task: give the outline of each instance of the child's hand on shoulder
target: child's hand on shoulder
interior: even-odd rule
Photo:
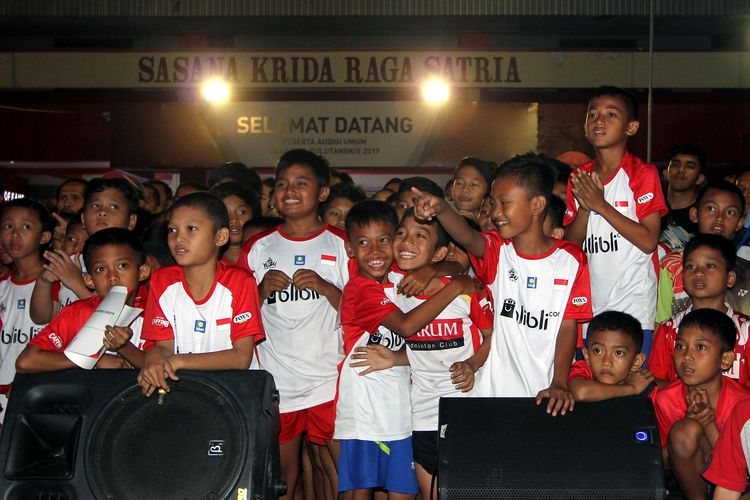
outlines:
[[[410,272],[402,279],[397,288],[399,293],[408,296],[413,296],[422,294],[431,281],[437,273],[432,265],[427,265]]]
[[[103,344],[109,351],[118,351],[128,343],[132,337],[133,333],[131,327],[111,326],[105,326],[105,335],[103,340]]]
[[[484,284],[477,279],[468,275],[460,275],[452,277],[451,283],[457,283],[461,288],[461,294],[471,294],[478,293],[482,292],[485,288]]]
[[[574,408],[575,402],[573,395],[567,387],[561,386],[553,385],[539,392],[536,397],[536,404],[539,405],[542,403],[542,399],[549,398],[549,401],[547,405],[546,412],[554,417],[558,414],[565,415],[568,410],[572,412]]]
[[[466,361],[460,361],[452,364],[449,370],[451,373],[451,379],[454,384],[456,389],[464,393],[468,392],[473,388],[475,380],[475,375],[474,371]]]
[[[607,202],[604,198],[604,189],[603,184],[597,173],[594,172],[590,174],[580,169],[571,174],[572,191],[581,208],[592,211],[601,212]]]
[[[259,288],[259,292],[262,297],[266,297],[272,293],[284,290],[293,282],[284,272],[277,270],[271,270],[266,273],[258,287]]]
[[[647,389],[650,384],[654,381],[654,376],[650,371],[642,367],[641,369],[631,372],[625,381],[625,383],[633,387],[635,396],[636,395],[640,394]]]
[[[433,216],[440,215],[447,207],[446,201],[439,197],[422,191],[412,186],[411,191],[416,195],[414,209],[414,215],[417,220],[432,220]]]
[[[365,367],[367,368],[358,374],[363,376],[373,372],[388,369],[394,367],[396,362],[396,356],[394,351],[382,345],[375,344],[371,345],[356,347],[350,359],[357,361],[349,363],[351,368],[361,368]]]

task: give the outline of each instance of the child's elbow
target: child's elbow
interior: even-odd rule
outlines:
[[[35,371],[33,365],[33,355],[25,351],[18,356],[15,364],[16,372],[24,374],[29,373]]]

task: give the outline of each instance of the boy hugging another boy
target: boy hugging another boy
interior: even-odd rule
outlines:
[[[44,329],[30,341],[16,362],[16,370],[20,373],[51,371],[75,368],[75,364],[64,355],[64,351],[112,288],[117,285],[128,289],[126,305],[143,308],[137,301],[136,294],[140,283],[146,280],[150,273],[141,242],[130,230],[119,228],[110,228],[98,232],[86,241],[82,253],[87,272],[82,276],[86,285],[97,293],[88,298],[79,300],[62,309]],[[141,340],[142,317],[138,317],[130,327],[107,326],[102,344],[110,351],[117,352],[120,357],[104,353],[96,364],[97,368],[124,368],[123,358],[130,366],[141,369],[143,362],[145,341]]]
[[[543,397],[549,397],[547,411],[553,415],[571,410],[574,404],[567,382],[577,338],[578,323],[591,319],[590,283],[586,258],[578,245],[548,237],[543,233],[543,225],[556,174],[549,159],[540,155],[527,154],[513,158],[497,169],[491,191],[491,217],[498,230],[485,233],[476,232],[440,198],[421,193],[415,205],[415,216],[429,220],[434,215],[452,238],[468,251],[477,276],[490,288],[494,301],[494,327],[488,360],[477,376],[474,394],[487,397],[536,397],[539,405]]]
[[[220,250],[229,241],[229,217],[223,202],[216,196],[206,192],[196,192],[178,199],[170,210],[168,218],[168,246],[178,265],[160,268],[152,275],[144,319],[142,337],[155,343],[154,348],[148,351],[138,380],[145,394],[150,395],[159,388],[169,391],[168,379],[178,380],[177,371],[182,369],[205,370],[247,369],[251,362],[254,343],[263,340],[264,334],[260,319],[257,289],[250,273],[246,270],[231,266],[219,260]]]
[[[643,331],[638,321],[628,314],[616,311],[606,311],[594,317],[588,327],[588,335],[586,345],[583,350],[585,360],[576,361],[571,368],[569,376],[569,385],[576,401],[597,401],[631,395],[638,395],[649,389],[652,397],[655,393],[654,377],[650,372],[642,367],[646,357],[641,351],[643,339]]]
[[[643,162],[626,150],[627,140],[638,131],[637,102],[627,90],[614,87],[601,87],[595,91],[589,102],[585,124],[585,136],[595,149],[596,159],[573,172],[569,179],[565,222],[567,239],[582,246],[588,257],[591,274],[591,293],[595,315],[607,309],[627,312],[640,321],[644,332],[643,352],[649,356],[654,326],[657,292],[657,247],[661,218],[667,211],[658,173],[654,166]]]
[[[675,345],[674,356],[674,365],[679,379],[657,392],[654,401],[660,436],[666,463],[670,466],[680,489],[686,497],[693,499],[706,498],[707,484],[700,475],[721,431],[737,403],[750,398],[750,392],[735,381],[721,374],[733,364],[736,335],[735,325],[725,313],[710,309],[693,309],[681,322]]]
[[[379,371],[375,366],[365,370],[351,360],[358,348],[376,344],[397,352],[405,347],[403,337],[410,337],[418,333],[431,322],[460,294],[480,291],[477,283],[465,276],[453,280],[408,313],[404,313],[394,304],[396,289],[388,274],[394,259],[394,236],[398,223],[395,211],[383,201],[369,200],[353,206],[346,219],[347,251],[356,262],[357,270],[344,289],[340,308],[346,358],[341,365],[334,437],[340,441],[341,453],[339,464],[339,491],[346,492],[344,498],[368,499],[373,488],[386,488],[390,498],[413,498],[418,490],[412,460],[412,423],[410,397],[409,369],[405,366],[394,366]],[[407,360],[402,355],[398,364],[407,365]]]

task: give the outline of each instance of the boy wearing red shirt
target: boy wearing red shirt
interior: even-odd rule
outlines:
[[[747,489],[748,467],[750,460],[750,400],[745,400],[737,404],[720,435],[713,450],[709,464],[702,477],[716,485],[713,496],[713,500],[738,500]]]
[[[681,324],[675,346],[674,363],[679,379],[657,392],[654,402],[661,441],[666,462],[670,465],[679,486],[687,498],[706,498],[707,484],[700,476],[707,459],[735,405],[741,401],[750,398],[750,392],[733,380],[723,376],[722,372],[732,366],[736,338],[735,325],[724,313],[711,309],[697,309],[686,315]]]

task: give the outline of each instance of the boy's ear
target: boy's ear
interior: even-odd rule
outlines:
[[[85,285],[88,289],[93,290],[95,289],[93,280],[90,274],[88,273],[82,273],[82,278]]]
[[[137,214],[132,214],[129,216],[128,229],[132,231],[135,227],[137,222]]]
[[[564,229],[562,228],[554,228],[551,233],[551,237],[555,239],[562,240],[564,237]]]
[[[745,218],[744,214],[739,220],[738,220],[736,228],[734,232],[736,233],[740,231],[744,228]]]
[[[634,136],[637,132],[639,128],[639,121],[635,120],[631,121],[629,121],[626,130],[626,134],[629,136]]]
[[[703,184],[705,181],[705,175],[701,173],[697,178],[695,184],[695,186],[699,186]]]
[[[46,244],[51,240],[52,236],[52,232],[48,231],[43,231],[40,237],[39,241],[40,245],[42,245]]]
[[[589,364],[589,354],[588,350],[584,345],[581,349],[584,359],[587,364]]]
[[[448,248],[447,246],[443,246],[438,248],[434,254],[432,260],[431,258],[431,263],[434,263],[443,261],[446,257],[448,253]]]
[[[733,269],[728,272],[727,281],[727,288],[733,288],[736,282],[736,273]]]
[[[635,357],[631,366],[631,372],[638,371],[643,365],[646,359],[645,353],[639,352]]]
[[[351,245],[350,244],[348,240],[345,240],[345,249],[348,256],[348,257],[353,258],[354,256]]]
[[[698,222],[697,217],[697,208],[694,206],[690,208],[689,213],[689,218],[692,223],[696,223]]]
[[[542,195],[537,195],[532,198],[531,203],[532,211],[532,215],[537,216],[542,214],[546,206],[546,198]]]
[[[222,227],[216,232],[215,237],[215,242],[216,246],[220,247],[225,245],[229,240],[229,229],[226,227]]]
[[[330,187],[326,186],[325,186],[320,189],[318,200],[321,204],[327,200],[330,193]]]
[[[147,260],[143,265],[139,266],[138,275],[138,281],[141,282],[146,281],[149,277],[151,273],[151,267]]]
[[[723,371],[727,370],[731,368],[734,362],[735,358],[735,353],[732,349],[732,351],[727,351],[722,353],[721,362],[721,367]]]

